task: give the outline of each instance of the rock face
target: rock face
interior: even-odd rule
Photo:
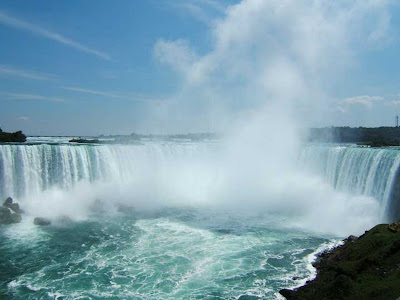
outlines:
[[[17,223],[21,220],[18,221],[18,217],[15,217],[13,213],[8,208],[4,207],[0,207],[0,224],[8,224]],[[19,216],[20,218],[20,215]]]
[[[51,225],[51,221],[48,219],[40,217],[36,217],[34,220],[34,224],[37,225],[42,226]]]
[[[21,222],[22,218],[21,214],[24,212],[19,208],[19,204],[17,203],[13,203],[13,200],[10,196],[9,199],[8,197],[0,208],[0,224],[8,224],[17,223]]]
[[[345,300],[370,299],[383,300],[398,299],[400,295],[400,232],[390,230],[388,224],[382,224],[375,227],[358,238],[351,236],[345,240],[345,244],[328,252],[323,253],[320,258],[314,265],[318,272],[315,280],[307,282],[306,285],[294,290],[283,289],[279,293],[289,300],[316,299],[323,300],[338,299]]]
[[[18,203],[14,203],[12,198],[10,197],[8,197],[3,204],[3,207],[6,207],[10,209],[15,213],[19,214],[23,214],[25,212],[22,209],[21,210]]]

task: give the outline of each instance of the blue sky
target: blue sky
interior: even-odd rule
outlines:
[[[400,39],[400,7],[396,2],[375,0],[357,1],[338,1],[338,6],[310,0],[289,1],[281,8],[276,0],[219,1],[215,0],[81,1],[35,1],[3,0],[0,6],[0,125],[5,130],[12,131],[20,129],[29,134],[48,135],[89,135],[140,132],[177,132],[221,130],[237,119],[250,115],[264,106],[264,101],[278,101],[285,108],[299,112],[305,126],[327,126],[331,125],[374,126],[393,125],[395,114],[400,113]]]

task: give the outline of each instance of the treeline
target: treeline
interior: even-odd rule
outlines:
[[[356,128],[348,127],[326,127],[324,128],[314,128],[310,129],[309,140],[311,142],[326,142],[349,143],[354,143],[376,147],[385,146],[400,146],[400,127],[380,127],[374,128],[360,127]]]
[[[26,140],[26,136],[20,131],[12,132],[14,133],[3,132],[1,128],[0,129],[0,142],[25,142]]]

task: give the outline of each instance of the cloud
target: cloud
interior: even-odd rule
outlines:
[[[190,14],[189,15],[199,21],[206,24],[211,24],[215,17],[224,14],[227,6],[228,6],[224,1],[208,0],[168,0],[163,2],[178,12],[182,12],[186,15]]]
[[[25,116],[19,116],[21,117],[17,117],[16,119],[22,121],[28,121],[31,119],[29,117]]]
[[[388,106],[400,106],[400,100],[393,100],[395,101],[391,101],[385,104]]]
[[[362,95],[358,95],[360,96],[349,97],[341,100],[336,103],[336,111],[338,111],[342,113],[346,113],[348,112],[350,107],[356,105],[360,105],[365,107],[369,109],[371,109],[375,103],[384,101],[384,97],[378,96]]]
[[[107,97],[122,99],[127,99],[127,97],[125,96],[110,92],[98,91],[100,90],[87,89],[76,87],[60,87],[63,89],[75,92],[77,92],[89,94],[102,96]]]
[[[154,55],[160,62],[171,65],[175,70],[182,73],[186,73],[190,72],[194,64],[198,58],[196,54],[192,50],[189,45],[189,42],[184,40],[168,41],[161,39],[156,42],[154,49]]]
[[[355,64],[358,54],[366,50],[372,35],[375,42],[385,38],[389,26],[388,21],[389,10],[387,1],[339,1],[317,0],[289,0],[283,1],[244,0],[237,4],[228,6],[222,16],[214,20],[211,28],[211,50],[201,55],[190,46],[190,41],[181,39],[175,40],[160,39],[155,43],[154,50],[155,58],[161,63],[169,66],[182,77],[179,88],[171,98],[171,103],[176,103],[166,114],[167,123],[177,120],[177,127],[184,122],[200,126],[205,122],[215,125],[219,123],[229,126],[232,114],[244,110],[259,109],[268,105],[276,105],[287,111],[296,111],[296,118],[310,119],[310,115],[317,115],[317,110],[327,107],[334,97],[329,94],[342,73]],[[302,108],[303,114],[297,114],[297,108]],[[361,98],[365,102],[375,101]]]
[[[380,96],[375,96],[363,95],[359,95],[361,96],[357,96],[344,99],[340,101],[340,104],[345,105],[363,105],[369,108],[371,108],[372,107],[374,103],[385,100],[384,99],[384,98]]]
[[[130,94],[132,93],[124,94],[119,93],[89,89],[88,89],[77,87],[61,87],[62,89],[86,94],[96,95],[104,97],[118,99],[134,101],[145,102],[161,102],[161,99],[158,99],[151,96],[138,94]]]
[[[0,10],[0,22],[4,25],[18,29],[27,31],[45,38],[53,40],[70,47],[85,53],[91,54],[106,60],[111,60],[110,56],[103,52],[90,48],[64,36],[58,33],[53,32],[41,27],[31,23],[13,17]]]
[[[42,101],[59,102],[66,102],[66,100],[58,97],[51,97],[33,94],[15,93],[4,92],[0,92],[0,96],[3,95],[6,99],[17,100],[38,100]]]
[[[51,74],[47,74],[29,71],[18,69],[14,67],[5,65],[0,65],[0,76],[12,76],[31,79],[38,80],[52,80],[56,78],[57,76]]]

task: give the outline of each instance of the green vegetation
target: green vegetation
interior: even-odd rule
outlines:
[[[26,140],[26,136],[21,132],[23,131],[17,131],[12,133],[4,132],[3,132],[0,127],[0,142],[25,142]]]
[[[362,300],[366,299],[387,300],[396,300],[400,295],[400,232],[389,228],[388,224],[382,224],[376,226],[358,238],[354,237],[350,237],[346,240],[345,244],[329,252],[322,254],[319,261],[314,264],[318,271],[316,279],[308,282],[306,285],[295,290],[281,290],[280,293],[289,300],[294,299],[303,300],[321,299]],[[396,228],[400,226],[393,226]]]
[[[356,144],[375,147],[390,146],[400,146],[400,127],[382,127],[372,128],[360,127],[356,128],[346,127],[328,127],[324,128],[314,128],[310,129],[309,141],[314,142],[329,142],[352,143],[358,143]]]

